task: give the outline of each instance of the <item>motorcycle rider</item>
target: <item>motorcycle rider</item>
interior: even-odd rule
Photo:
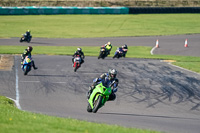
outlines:
[[[108,42],[101,47],[104,47],[106,48],[106,52],[108,56],[109,55],[112,48],[112,46],[111,42]]]
[[[73,65],[74,63],[74,59],[77,55],[78,56],[81,58],[81,64],[85,62],[84,61],[83,59],[85,58],[84,53],[81,48],[77,48],[77,52],[76,50],[75,53],[71,56],[73,57],[72,60]]]
[[[31,53],[33,49],[32,46],[28,46],[27,49],[25,49],[23,54],[21,54],[21,69],[23,66],[23,62],[26,56],[29,56],[31,59]],[[34,61],[32,59],[32,63],[34,70],[38,69],[35,65]]]
[[[30,37],[31,39],[32,37],[30,33],[32,31],[28,30],[27,30],[25,34],[22,35],[26,38]]]
[[[24,41],[30,42],[30,41],[32,37],[30,33],[32,31],[28,30],[27,29],[26,33],[22,34],[22,35],[24,39]],[[19,41],[22,42],[22,40]]]
[[[27,29],[26,34],[27,37],[32,35],[29,33],[32,31],[28,30]]]
[[[112,92],[109,97],[108,101],[110,100],[114,101],[116,97],[115,93],[116,93],[118,88],[117,88],[119,80],[118,82],[118,79],[116,78],[117,72],[117,70],[115,69],[109,69],[108,73],[106,73],[102,74],[99,78],[94,79],[93,83],[89,88],[89,89],[87,96],[88,100],[90,96],[91,95],[93,90],[95,89],[96,85],[98,85],[101,81],[105,87],[110,87],[112,88]]]
[[[122,46],[117,48],[117,49],[113,57],[113,60],[115,58],[118,53],[119,55],[119,57],[125,57],[128,50],[128,48],[126,44],[125,44]]]
[[[128,50],[128,46],[125,44],[121,47],[123,51],[123,53],[122,57],[125,57]]]

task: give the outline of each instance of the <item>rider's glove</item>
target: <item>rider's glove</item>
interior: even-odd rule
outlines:
[[[115,93],[116,91],[117,93],[118,88],[114,88],[112,91]]]
[[[95,84],[98,80],[98,78],[95,78],[93,81]]]

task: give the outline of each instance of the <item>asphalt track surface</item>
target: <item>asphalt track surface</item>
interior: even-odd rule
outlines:
[[[70,56],[60,56],[34,55],[33,58],[39,69],[33,70],[25,77],[20,68],[20,57],[16,55],[14,58],[14,65],[12,71],[0,71],[0,94],[11,98],[18,101],[22,110],[62,117],[67,117],[94,122],[111,124],[115,124],[128,127],[132,127],[162,131],[169,133],[199,133],[200,129],[200,75],[196,73],[179,68],[159,60],[134,59],[128,58],[117,59],[107,58],[103,60],[98,60],[97,57],[86,57],[85,62],[77,72],[73,72]],[[56,39],[34,38],[30,44],[24,43],[19,43],[19,38],[4,39],[0,39],[0,45],[30,45],[34,46],[39,45],[58,46],[71,45],[80,46],[99,46],[109,41],[118,46],[125,43],[129,46],[154,46],[157,39],[159,39],[159,48],[154,51],[154,54],[163,54],[200,56],[199,47],[199,35],[183,35],[181,36],[168,36],[146,37],[103,38],[71,39]],[[105,106],[99,110],[96,114],[86,112],[87,105],[86,94],[89,85],[91,85],[93,79],[97,77],[101,74],[108,71],[109,68],[116,68],[118,71],[119,84],[116,101],[107,102]],[[184,47],[184,40],[188,39],[188,48]],[[185,50],[182,53],[181,49]]]

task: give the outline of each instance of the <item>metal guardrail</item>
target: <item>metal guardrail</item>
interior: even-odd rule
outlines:
[[[65,14],[143,14],[162,13],[200,13],[200,7],[0,7],[0,15],[46,15]]]
[[[39,15],[43,14],[45,15],[62,14],[128,14],[129,12],[129,8],[125,7],[0,7],[0,15]]]

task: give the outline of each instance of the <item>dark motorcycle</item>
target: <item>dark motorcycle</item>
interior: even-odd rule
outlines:
[[[75,73],[80,66],[81,68],[81,57],[80,56],[76,56],[74,59],[74,62],[73,67]]]
[[[24,73],[24,75],[27,75],[28,73],[29,71],[30,73],[32,65],[32,61],[31,57],[27,56],[26,56],[23,62],[23,66],[22,69]]]
[[[25,35],[27,34],[22,34],[22,38],[21,36],[20,42],[28,42],[28,44],[31,40],[32,38],[31,34],[30,36]]]
[[[103,60],[106,56],[107,58],[108,53],[105,47],[101,47],[99,57],[98,55],[98,59],[102,58]]]
[[[118,48],[115,53],[113,57],[113,59],[116,58],[120,59],[118,58],[122,57],[125,57],[125,55],[128,50],[129,49],[126,49]]]

